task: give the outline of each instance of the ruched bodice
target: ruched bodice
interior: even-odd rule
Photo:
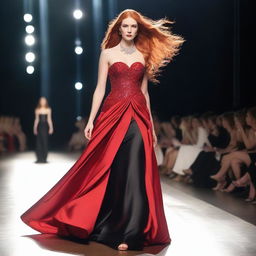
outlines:
[[[126,63],[122,62],[114,62],[109,68],[109,77],[111,85],[111,90],[108,96],[107,96],[103,105],[102,111],[105,112],[109,107],[113,105],[119,101],[124,99],[128,99],[138,94],[140,97],[144,97],[144,96],[141,90],[141,85],[143,78],[145,67],[141,62],[135,62],[129,67]]]

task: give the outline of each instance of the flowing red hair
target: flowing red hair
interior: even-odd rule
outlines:
[[[126,9],[120,13],[117,17],[110,21],[104,38],[101,44],[101,49],[111,48],[117,45],[121,40],[121,35],[118,33],[123,19],[130,17],[136,20],[138,24],[138,35],[133,39],[137,49],[143,54],[145,61],[146,72],[149,80],[154,83],[159,83],[159,81],[155,78],[160,74],[161,70],[160,69],[168,64],[178,52],[180,47],[185,40],[181,36],[173,34],[168,26],[164,26],[168,24],[173,24],[174,22],[164,18],[157,20],[153,20],[149,18],[144,16],[138,12],[132,9]]]

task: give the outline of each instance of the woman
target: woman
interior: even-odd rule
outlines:
[[[237,151],[238,140],[237,139],[237,133],[234,118],[234,113],[232,112],[228,112],[221,115],[222,125],[228,132],[230,136],[230,140],[228,145],[226,148],[222,149],[218,148],[216,151],[216,157],[220,162],[221,167],[218,173],[222,173],[227,167],[229,165],[227,161],[228,158],[230,153]],[[215,173],[215,175],[211,175],[210,178],[216,181],[217,181],[217,185],[213,188],[211,189],[216,190],[223,190],[227,183],[225,179],[223,178],[219,178]]]
[[[255,135],[253,130],[246,123],[246,113],[243,111],[235,112],[234,119],[236,131],[236,135],[237,143],[236,150],[226,155],[223,160],[222,168],[214,175],[211,177],[217,180],[221,180],[225,179],[226,174],[230,168],[233,172],[236,179],[239,179],[241,176],[241,166],[244,165],[249,166],[251,162],[248,152],[252,148],[256,147]]]
[[[230,139],[230,135],[224,127],[218,125],[216,121],[217,121],[217,116],[210,114],[205,113],[203,121],[204,127],[207,131],[208,135],[209,145],[204,146],[204,150],[200,152],[200,153],[190,168],[184,171],[188,176],[187,176],[189,183],[193,183],[193,185],[197,187],[212,188],[216,182],[209,177],[218,171],[220,167],[220,163],[216,158],[216,151],[226,148],[228,146]]]
[[[186,144],[193,144],[194,140],[194,137],[191,131],[191,117],[189,116],[187,117],[183,117],[180,123],[180,128],[182,132],[182,140],[181,142],[177,140],[173,139],[173,145],[172,145],[166,149],[165,153],[162,167],[161,168],[161,172],[167,175],[171,178],[173,178],[177,176],[177,174],[173,172],[173,170],[172,169],[175,163],[179,150],[180,146]]]
[[[251,129],[249,133],[248,132],[249,136],[246,136],[246,133],[242,125],[238,124],[238,128],[240,131],[241,135],[244,139],[244,143],[247,149],[247,156],[249,160],[243,162],[246,166],[246,171],[244,175],[240,178],[235,181],[231,181],[233,182],[223,191],[228,192],[234,191],[235,187],[243,187],[248,185],[250,189],[249,188],[249,193],[248,198],[245,199],[245,201],[250,202],[256,203],[256,188],[255,190],[256,184],[256,107],[251,107],[253,108],[248,109],[246,115],[246,123]],[[234,166],[232,166],[233,168],[234,173],[235,171]],[[246,164],[247,161],[249,161],[249,164]]]
[[[157,143],[150,108],[150,102],[147,88],[149,80],[156,83],[160,68],[166,65],[178,51],[179,46],[184,42],[181,37],[172,34],[164,24],[173,23],[165,19],[154,21],[131,9],[127,9],[121,13],[110,23],[102,44],[102,50],[99,61],[98,82],[93,97],[91,112],[84,131],[86,136],[90,141],[81,156],[69,171],[48,193],[26,212],[21,217],[24,222],[40,232],[57,234],[66,237],[73,237],[98,241],[119,250],[140,249],[145,245],[160,244],[168,244],[171,240],[169,235],[163,207],[161,188],[154,147]],[[105,93],[107,75],[109,75],[112,90],[105,100],[97,120],[93,123]]]
[[[36,136],[36,156],[37,158],[36,163],[47,163],[48,147],[48,134],[53,134],[53,125],[51,115],[51,108],[50,108],[47,100],[45,97],[41,97],[38,102],[38,104],[35,110],[35,118],[34,122],[33,131]]]
[[[177,181],[181,181],[184,179],[185,175],[184,170],[188,170],[202,150],[204,145],[209,143],[207,137],[207,133],[202,124],[199,118],[200,117],[193,117],[191,121],[192,130],[190,142],[192,142],[188,145],[182,144],[179,149],[178,149],[176,158],[173,167],[172,171],[176,174],[176,176],[173,180]]]

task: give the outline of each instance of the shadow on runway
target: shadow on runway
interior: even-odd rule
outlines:
[[[26,235],[21,237],[23,237],[31,239],[37,243],[41,248],[52,251],[70,254],[89,256],[110,256],[125,255],[129,256],[136,255],[145,256],[154,255],[161,256],[165,256],[170,245],[166,246],[162,245],[148,246],[144,247],[144,251],[137,251],[133,250],[129,251],[121,251],[115,250],[103,244],[91,241],[85,243],[79,242],[74,242],[68,239],[63,239],[55,235],[49,234],[38,234],[34,235]]]

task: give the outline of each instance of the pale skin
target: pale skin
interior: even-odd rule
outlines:
[[[134,38],[136,37],[138,30],[138,25],[136,20],[130,17],[128,17],[122,21],[121,25],[119,29],[122,38],[118,45],[114,47],[102,50],[100,56],[99,60],[98,73],[98,79],[96,87],[93,96],[91,111],[89,117],[88,122],[84,130],[85,137],[90,140],[91,138],[93,127],[94,127],[93,122],[95,118],[105,94],[107,77],[108,75],[108,69],[114,62],[120,61],[126,63],[129,67],[135,62],[140,62],[145,66],[145,61],[143,56],[141,52],[137,50],[133,53],[128,55],[120,51],[120,43],[124,48],[131,47],[134,43]],[[150,119],[152,124],[153,130],[153,136],[154,148],[157,144],[157,139],[153,124],[152,113],[151,115],[150,99],[148,91],[148,79],[145,73],[141,86],[141,90],[145,97],[150,115]]]
[[[99,60],[98,73],[98,79],[95,91],[94,91],[92,104],[91,111],[89,117],[88,122],[84,130],[85,137],[90,141],[92,133],[94,127],[93,122],[101,104],[105,94],[107,77],[109,67],[114,63],[118,61],[125,63],[130,67],[134,62],[140,62],[145,66],[145,61],[142,53],[136,49],[136,51],[131,54],[126,54],[120,51],[120,44],[126,48],[132,47],[134,44],[134,39],[138,32],[138,25],[136,20],[130,17],[123,19],[119,29],[119,32],[121,36],[121,40],[118,45],[114,47],[102,50],[100,56]],[[153,129],[152,133],[153,135],[153,140],[154,148],[157,144],[157,137],[155,133],[151,111],[150,104],[150,100],[148,92],[148,79],[145,73],[141,86],[141,90],[145,97],[150,115],[150,118]],[[119,250],[127,250],[129,246],[125,243],[121,243],[118,247]]]
[[[34,134],[37,135],[37,128],[39,121],[39,115],[42,114],[47,114],[47,121],[49,126],[49,130],[48,132],[49,134],[53,134],[53,125],[52,121],[51,114],[52,113],[51,108],[46,107],[46,98],[42,97],[40,99],[41,106],[38,110],[38,108],[35,109],[35,117],[33,129]]]

